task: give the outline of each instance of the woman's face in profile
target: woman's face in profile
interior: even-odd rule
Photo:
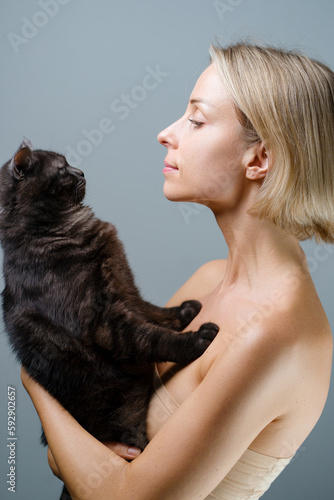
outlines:
[[[161,132],[158,136],[158,141],[168,149],[165,161],[164,176],[165,176],[164,193],[167,198],[173,201],[199,201],[211,207],[232,208],[237,203],[241,196],[245,180],[245,174],[244,161],[247,148],[243,136],[243,131],[234,106],[223,86],[222,82],[212,63],[200,76],[192,92],[185,114],[177,121]]]

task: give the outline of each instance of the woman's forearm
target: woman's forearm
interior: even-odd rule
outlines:
[[[122,500],[120,492],[128,462],[118,456],[106,446],[93,437],[84,429],[77,422],[58,402],[35,382],[30,383],[28,379],[24,382],[26,388],[32,399],[39,416],[57,468],[71,495],[76,500],[101,499],[105,500],[109,498]],[[104,486],[107,482],[109,491],[103,492]],[[105,481],[107,476],[112,478],[111,482]]]

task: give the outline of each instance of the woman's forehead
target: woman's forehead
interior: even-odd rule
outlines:
[[[212,107],[216,109],[229,103],[233,104],[226,90],[223,85],[221,78],[217,72],[214,64],[211,64],[200,76],[196,83],[191,95],[189,102],[198,102],[208,107],[208,108]]]

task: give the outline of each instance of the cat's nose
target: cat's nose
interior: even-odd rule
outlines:
[[[84,173],[80,170],[74,167],[69,166],[67,169],[70,174],[71,172],[71,174],[79,176],[84,177]]]

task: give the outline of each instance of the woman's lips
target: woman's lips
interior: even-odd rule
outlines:
[[[165,166],[163,170],[163,173],[173,172],[174,170],[174,172],[178,170],[178,168],[169,164],[165,161],[164,160],[164,164]]]

